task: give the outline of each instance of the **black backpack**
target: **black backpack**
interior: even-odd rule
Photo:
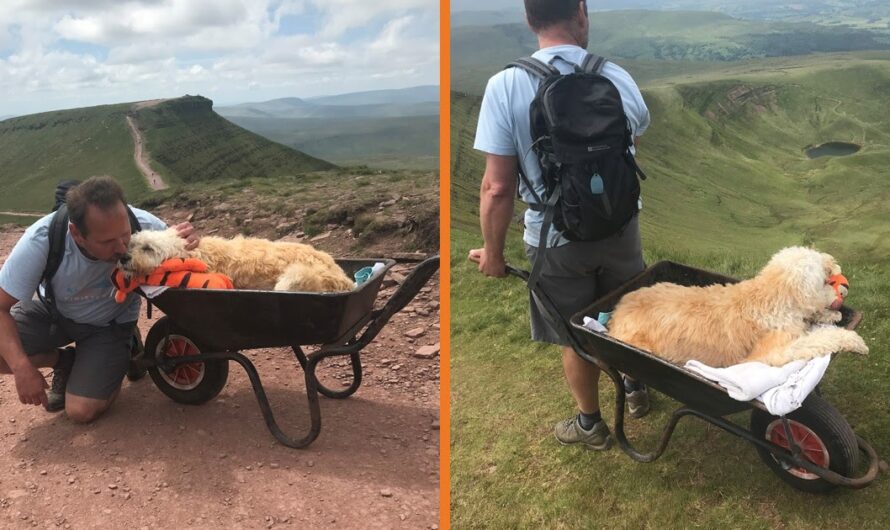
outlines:
[[[44,286],[44,292],[41,296],[38,288],[38,295],[41,301],[48,307],[54,318],[58,317],[51,281],[58,269],[64,256],[66,236],[68,232],[69,219],[65,202],[67,191],[81,183],[77,180],[63,180],[56,186],[53,210],[54,214],[48,230],[49,250],[44,271],[41,277],[41,282]],[[132,234],[141,231],[141,226],[133,211],[128,206],[127,208]]]
[[[541,80],[536,94],[530,105],[530,121],[533,149],[540,163],[546,191],[545,197],[538,196],[520,166],[520,175],[537,202],[528,206],[545,214],[540,237],[539,256],[543,256],[551,224],[572,241],[592,241],[604,239],[622,230],[637,213],[640,190],[638,177],[647,178],[637,165],[630,150],[633,143],[632,131],[624,110],[620,93],[612,81],[600,74],[606,59],[589,53],[573,73],[562,74],[553,66],[531,57],[522,58],[506,66],[521,68]],[[539,273],[534,269],[529,283],[533,285]]]

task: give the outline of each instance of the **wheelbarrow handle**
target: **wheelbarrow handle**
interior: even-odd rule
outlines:
[[[505,264],[505,269],[508,275],[512,275],[517,277],[521,279],[526,282],[529,280],[530,272],[513,266],[509,264]]]
[[[609,370],[608,366],[598,359],[585,351],[570,324],[566,319],[561,316],[555,304],[549,295],[541,287],[540,282],[536,282],[535,285],[530,287],[530,291],[541,307],[546,318],[555,326],[561,330],[563,335],[567,337],[570,345],[579,357],[605,371]],[[508,275],[516,276],[527,284],[530,276],[530,272],[506,263],[505,270]]]

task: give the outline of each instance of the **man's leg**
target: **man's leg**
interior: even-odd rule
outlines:
[[[596,298],[596,274],[600,261],[597,255],[586,250],[588,243],[571,243],[567,245],[550,249],[544,255],[538,287],[545,292],[556,306],[559,317],[551,315],[546,307],[534,296],[530,296],[530,306],[532,338],[537,341],[560,345],[564,372],[570,391],[581,413],[555,424],[554,433],[559,442],[565,444],[578,444],[589,449],[601,450],[610,448],[612,440],[607,426],[600,416],[598,394],[599,368],[581,359],[568,345],[568,338],[563,336],[562,328],[554,318],[568,319]],[[536,248],[526,245],[526,253],[533,264],[538,258]]]
[[[109,408],[116,398],[120,390],[120,385],[117,388],[108,399],[101,399],[85,397],[66,392],[65,411],[69,418],[76,423],[89,423],[95,420],[99,417]]]
[[[586,414],[591,414],[599,411],[598,390],[598,384],[600,376],[600,370],[597,366],[586,361],[576,354],[570,346],[560,346],[562,353],[562,363],[568,385],[580,411]]]
[[[107,411],[118,395],[123,379],[129,368],[132,332],[135,323],[121,324],[100,327],[69,323],[76,341],[77,353],[65,396],[65,410],[71,420],[80,423],[87,423],[95,420]]]

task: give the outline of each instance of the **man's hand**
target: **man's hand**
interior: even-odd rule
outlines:
[[[487,276],[494,277],[504,277],[507,275],[506,270],[506,262],[503,255],[495,256],[491,256],[483,248],[469,250],[468,259],[473,262],[478,264],[478,270]]]
[[[198,246],[200,239],[196,233],[194,227],[188,222],[183,222],[173,227],[179,237],[186,240],[185,249],[188,250],[193,250]]]
[[[34,366],[29,363],[14,372],[14,375],[16,387],[21,403],[33,405],[47,405],[47,398],[45,390],[49,387],[41,372]]]

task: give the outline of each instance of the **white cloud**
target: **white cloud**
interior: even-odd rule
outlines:
[[[438,77],[438,0],[193,0],[0,0],[0,114],[24,114],[62,108],[201,93],[222,104],[290,96],[305,97],[362,90],[437,83]],[[283,18],[303,16],[318,24],[313,32],[286,36],[277,32]]]
[[[410,10],[419,9],[433,10],[438,14],[438,0],[311,0],[315,7],[326,14],[325,26],[319,35],[327,38],[338,37],[349,29],[365,26],[368,21],[380,16],[402,13]]]

